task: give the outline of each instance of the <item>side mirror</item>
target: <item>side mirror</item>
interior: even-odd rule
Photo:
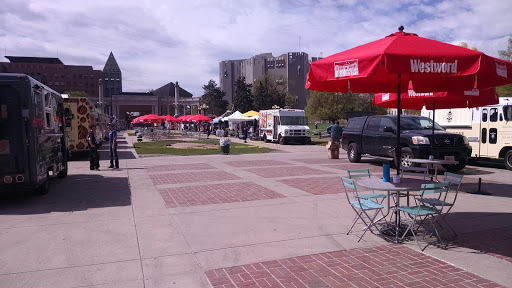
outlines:
[[[394,133],[394,129],[393,128],[389,126],[385,126],[383,130],[383,132],[389,132]]]

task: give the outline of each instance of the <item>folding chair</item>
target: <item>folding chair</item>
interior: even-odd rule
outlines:
[[[362,239],[366,232],[371,229],[371,227],[378,223],[374,221],[377,215],[385,206],[371,200],[361,198],[358,194],[357,189],[356,180],[341,177],[345,190],[347,199],[352,209],[356,212],[356,216],[352,225],[347,233],[347,235],[349,234],[359,219],[364,223],[365,227],[363,234],[359,238],[358,242]],[[367,213],[372,210],[375,210],[374,214],[371,216]]]
[[[369,168],[364,168],[366,169],[355,169],[347,170],[348,176],[349,179],[360,178],[371,178],[372,175]],[[380,203],[384,202],[383,201],[387,196],[387,194],[375,193],[371,194],[360,194],[359,197],[360,198],[368,200],[369,199],[375,199],[382,198],[381,202]]]
[[[429,176],[428,169],[427,167],[401,167],[401,175],[406,175],[419,177],[423,177],[424,180],[428,180]]]
[[[442,183],[450,185],[447,191],[444,195],[440,194],[437,198],[424,198],[423,203],[427,204],[434,207],[446,207],[447,209],[446,211],[442,211],[442,214],[439,218],[453,233],[456,237],[457,234],[453,228],[446,220],[447,213],[452,209],[454,205],[458,195],[459,190],[463,177],[463,175],[456,174],[448,172],[445,172],[443,181]],[[451,192],[453,187],[454,192]]]
[[[422,184],[419,198],[418,199],[418,205],[410,207],[398,207],[399,211],[406,213],[410,218],[410,222],[405,232],[400,239],[402,241],[409,231],[411,231],[421,251],[423,251],[426,247],[426,246],[422,249],[415,232],[414,226],[417,224],[424,227],[425,223],[428,219],[429,225],[425,230],[423,237],[433,229],[439,242],[444,246],[444,243],[441,238],[436,227],[436,223],[439,215],[441,215],[444,205],[439,208],[435,206],[427,205],[424,201],[424,195],[430,195],[437,194],[441,195],[449,190],[449,184],[441,183],[436,183],[434,184]]]

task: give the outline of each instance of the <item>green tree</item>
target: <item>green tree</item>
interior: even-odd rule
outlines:
[[[350,92],[342,93],[338,93],[318,91],[310,91],[310,95],[307,101],[306,114],[310,119],[327,120],[333,122],[338,119],[347,118],[347,112],[358,111],[367,111],[379,114],[386,114],[386,108],[374,105],[373,104],[373,100],[374,94],[368,93],[358,94]]]
[[[208,84],[203,86],[204,93],[201,98],[201,102],[207,105],[208,107],[207,111],[212,114],[216,115],[220,115],[226,111],[228,105],[228,101],[223,99],[225,95],[225,92],[221,91],[214,80],[212,78],[208,83]]]
[[[349,92],[345,93],[337,93],[320,91],[316,91],[312,90],[307,101],[307,105],[305,109],[307,117],[312,119],[327,120],[331,122],[341,118],[345,118],[346,112],[351,109],[356,98],[353,93]]]
[[[258,80],[254,83],[253,88],[254,110],[260,110],[271,109],[275,105],[280,107],[284,107],[285,105],[286,92],[276,84],[276,80],[274,76],[267,74],[265,76]]]
[[[511,36],[508,40],[508,46],[506,50],[500,50],[498,51],[499,57],[503,59],[508,61],[512,61],[512,38]],[[512,97],[512,84],[496,87],[496,91],[500,97]]]
[[[240,77],[236,80],[235,87],[235,93],[233,103],[234,108],[244,113],[248,111],[253,110],[254,106],[253,101],[254,103],[252,92],[252,84],[247,84],[245,77]]]

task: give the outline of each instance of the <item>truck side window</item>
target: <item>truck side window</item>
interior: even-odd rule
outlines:
[[[505,121],[512,121],[512,106],[511,106],[508,105],[503,107],[503,110]]]
[[[379,132],[384,132],[384,130],[386,127],[390,127],[393,128],[394,126],[393,122],[389,119],[384,117],[385,118],[381,118]]]
[[[483,108],[482,111],[482,122],[487,122],[487,117],[488,113],[487,112],[487,108]]]
[[[367,129],[365,130],[370,131],[379,131],[380,125],[380,118],[376,117],[378,118],[373,118],[369,119]]]
[[[497,122],[498,120],[498,109],[496,108],[490,108],[490,118],[489,116],[490,122]]]

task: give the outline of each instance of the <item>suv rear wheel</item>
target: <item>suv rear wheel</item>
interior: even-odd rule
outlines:
[[[361,154],[358,152],[357,145],[356,143],[351,143],[348,147],[347,154],[349,161],[353,163],[357,163],[360,162],[361,158]]]

